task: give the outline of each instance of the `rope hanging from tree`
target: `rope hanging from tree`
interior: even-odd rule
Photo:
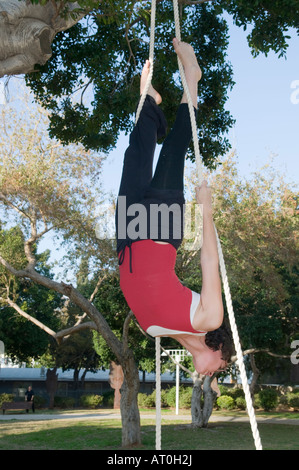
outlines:
[[[246,373],[241,345],[232,304],[232,300],[225,265],[222,249],[215,225],[214,224],[217,242],[220,269],[227,308],[233,339],[237,357],[237,363],[239,370],[246,401],[248,413],[256,450],[262,450],[262,446],[257,425],[254,409],[251,396]],[[197,172],[198,186],[203,182],[203,168],[199,148],[196,120],[193,110],[193,105],[186,80],[184,70],[181,62],[178,56],[178,62],[181,79],[184,90],[187,96],[191,122]],[[137,122],[147,94],[152,81],[154,64],[155,23],[156,17],[156,0],[152,0],[151,11],[150,41],[149,52],[150,70],[144,90],[140,99],[138,108],[136,114],[136,124]],[[156,436],[156,450],[161,450],[161,385],[160,376],[161,372],[160,367],[160,338],[156,336]],[[181,42],[180,22],[178,4],[178,0],[173,0],[175,28],[176,38]]]

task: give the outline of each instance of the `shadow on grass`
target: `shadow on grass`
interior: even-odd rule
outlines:
[[[121,422],[114,420],[104,420],[74,421],[67,420],[63,421],[22,422],[16,421],[2,422],[0,430],[0,450],[121,450]],[[211,423],[207,429],[194,429],[188,424],[163,421],[162,428],[162,449],[171,451],[190,450],[255,450],[254,443],[250,427],[247,423]],[[299,426],[282,424],[260,424],[259,429],[263,446],[267,450],[299,450],[297,435]],[[141,430],[142,445],[130,450],[155,450],[155,424],[153,420],[143,420]]]

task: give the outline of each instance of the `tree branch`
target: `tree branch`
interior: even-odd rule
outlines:
[[[29,215],[17,206],[10,201],[1,191],[0,194],[0,200],[1,200],[6,204],[13,208],[16,211],[23,217],[25,217],[31,220]]]
[[[93,300],[98,291],[101,284],[107,276],[107,274],[105,274],[102,278],[100,277],[93,292],[92,293],[89,299],[89,302],[93,302]],[[86,317],[88,315],[85,313],[79,317],[75,325],[73,326],[77,326],[81,324]]]
[[[19,314],[43,330],[51,336],[55,338],[56,337],[56,333],[41,322],[35,318],[33,317],[23,310],[14,302],[9,298],[6,298],[0,297],[0,301],[1,301],[7,304],[15,310]]]
[[[55,338],[59,344],[64,337],[66,337],[84,330],[88,329],[92,329],[97,330],[97,325],[93,322],[86,322],[81,324],[75,325],[71,327],[60,331],[56,333]]]
[[[76,289],[72,285],[58,282],[48,278],[37,272],[30,266],[22,270],[17,270],[0,255],[0,263],[10,272],[15,276],[19,278],[28,278],[37,283],[55,291],[68,298],[76,305],[84,311],[95,324],[97,331],[99,331],[108,345],[113,351],[119,361],[121,362],[123,357],[123,345],[114,334],[103,316],[89,300],[88,300]]]
[[[287,359],[291,357],[291,355],[289,355],[277,354],[272,352],[268,349],[250,348],[252,349],[250,349],[243,351],[243,356],[245,356],[251,354],[260,353],[262,352],[274,357],[281,358],[287,358]],[[237,356],[232,356],[231,359],[231,363],[233,363],[237,361]]]

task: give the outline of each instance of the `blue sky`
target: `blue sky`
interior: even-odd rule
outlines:
[[[284,172],[288,181],[298,182],[299,165],[299,38],[293,31],[286,58],[280,58],[272,52],[266,58],[263,54],[256,58],[252,56],[246,38],[248,32],[234,25],[230,19],[230,41],[228,51],[228,59],[233,67],[235,85],[229,96],[226,106],[236,121],[235,126],[230,130],[228,137],[237,155],[239,172],[241,176],[248,177],[251,172],[267,163],[271,155],[276,155],[272,164],[279,172]],[[123,154],[128,143],[128,136],[121,135],[117,147],[109,156],[104,166],[105,188],[116,194],[120,182],[122,166]]]

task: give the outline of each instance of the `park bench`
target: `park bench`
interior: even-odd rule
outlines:
[[[32,402],[28,402],[24,401],[25,402],[4,402],[1,407],[4,415],[5,411],[6,410],[29,410],[31,409],[32,411]]]

